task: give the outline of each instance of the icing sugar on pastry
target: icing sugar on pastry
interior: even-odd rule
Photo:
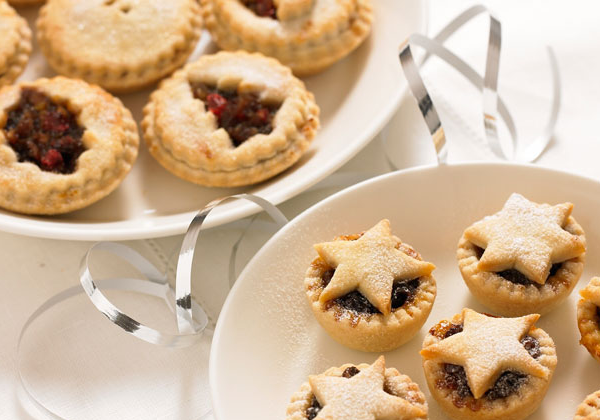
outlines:
[[[392,238],[390,223],[386,218],[366,232],[362,237],[355,241],[338,241],[316,244],[314,246],[320,257],[329,265],[336,269],[333,277],[318,299],[323,303],[357,289],[361,293],[385,316],[391,312],[391,297],[394,280],[407,280],[429,275],[435,267],[433,264],[415,259],[407,255],[396,248],[396,241]]]
[[[562,229],[574,208],[572,203],[564,203],[553,206],[546,204],[535,204],[521,195],[513,193],[500,212],[485,218],[465,230],[465,237],[474,244],[485,249],[478,265],[481,270],[496,272],[513,268],[518,270],[534,282],[541,284],[545,283],[553,263],[560,262],[576,257],[585,252],[585,244],[580,238]]]
[[[423,416],[423,410],[407,401],[384,391],[385,371],[385,359],[381,355],[372,365],[362,370],[352,378],[347,378],[324,375],[309,376],[309,382],[314,394],[323,407],[315,419],[341,419],[364,420],[384,419],[391,420],[403,420]]]
[[[548,369],[534,359],[520,342],[538,319],[540,315],[534,314],[518,318],[494,318],[483,315],[469,309],[463,309],[464,322],[463,331],[423,348],[421,354],[425,359],[430,360],[438,359],[446,363],[464,366],[469,386],[475,398],[481,398],[487,390],[491,388],[503,371],[514,370],[542,378],[547,379],[550,373]]]

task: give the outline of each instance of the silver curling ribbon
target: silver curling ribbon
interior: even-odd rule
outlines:
[[[72,297],[85,293],[96,308],[111,322],[127,333],[151,344],[174,348],[179,348],[193,345],[199,341],[208,324],[208,318],[202,307],[191,297],[191,278],[192,262],[196,246],[204,222],[213,209],[223,202],[233,199],[245,199],[255,203],[267,212],[279,228],[283,227],[288,221],[281,211],[267,200],[250,194],[239,194],[212,201],[198,212],[190,224],[184,237],[178,259],[174,291],[170,285],[166,276],[148,260],[132,248],[118,243],[108,242],[100,242],[93,245],[82,259],[79,272],[81,286],[73,286],[51,297],[32,313],[23,326],[19,335],[17,346],[17,368],[20,385],[27,396],[41,412],[53,419],[65,420],[62,417],[48,409],[35,397],[21,371],[21,345],[24,337],[32,324],[47,311]],[[134,292],[162,298],[176,318],[179,332],[175,334],[163,332],[143,324],[123,312],[106,297],[101,289],[108,289]],[[90,260],[96,251],[108,252],[125,261],[138,270],[146,279],[124,278],[95,279],[90,270]]]
[[[456,70],[482,92],[482,114],[486,140],[491,151],[501,159],[523,162],[533,162],[543,153],[549,143],[557,121],[561,98],[560,92],[561,88],[557,60],[551,47],[547,47],[552,75],[553,94],[551,111],[542,133],[526,146],[521,146],[514,121],[505,103],[498,94],[498,82],[502,36],[500,22],[485,6],[477,5],[466,10],[450,22],[432,39],[420,34],[412,34],[400,47],[399,58],[411,92],[416,100],[432,138],[438,158],[438,163],[447,163],[446,139],[442,124],[432,99],[424,84],[411,50],[411,46],[418,46],[426,50],[423,63],[432,55],[437,56]],[[482,13],[488,13],[490,21],[485,72],[483,78],[467,63],[442,45],[449,37],[471,20]],[[501,146],[497,124],[499,114],[509,131],[511,150],[505,151]]]

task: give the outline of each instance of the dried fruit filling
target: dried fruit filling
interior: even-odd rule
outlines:
[[[536,285],[537,283],[531,281],[523,274],[519,271],[515,269],[510,269],[496,273],[500,276],[509,281],[513,283],[522,285],[526,286],[531,285]],[[552,264],[548,277],[554,276],[562,266],[562,263]],[[476,255],[479,260],[483,254],[484,249],[476,247]]]
[[[306,416],[308,420],[313,420],[318,414],[322,408],[322,407],[314,395],[313,395],[311,400],[311,404],[307,407],[306,412]],[[351,367],[346,368],[342,374],[342,377],[346,378],[350,378],[361,372],[360,370],[353,366],[349,366]]]
[[[380,312],[363,294],[358,291],[353,291],[332,301],[331,303],[347,310],[355,312],[359,314],[379,314]],[[391,305],[393,310],[400,308],[406,304],[412,302],[417,294],[417,290],[420,284],[420,279],[414,279],[407,281],[395,282],[392,289]],[[332,269],[324,272],[321,278],[324,288],[328,285],[336,270]]]
[[[473,411],[478,411],[481,407],[481,401],[474,399],[473,395],[469,387],[465,371],[462,366],[444,363],[443,366],[443,378],[439,379],[435,385],[439,388],[448,389],[452,391],[451,395],[454,405],[459,408],[467,406]],[[528,382],[528,376],[522,373],[513,371],[504,371],[496,381],[493,387],[487,391],[482,399],[491,401],[507,397],[518,391],[520,387]],[[441,321],[428,332],[441,340],[463,331],[463,324],[456,324],[446,321]],[[521,339],[521,343],[533,358],[538,358],[542,355],[538,340],[531,336],[527,335]]]
[[[41,92],[32,88],[22,88],[19,101],[8,113],[6,124],[3,128],[9,146],[14,150],[17,155],[19,162],[32,162],[45,171],[66,174],[75,172],[78,157],[86,150],[81,139],[85,129],[78,124],[76,115],[70,112],[64,104],[57,103]]]
[[[194,97],[203,101],[209,111],[213,113],[217,119],[219,127],[226,130],[236,147],[240,145],[251,137],[257,134],[269,134],[273,131],[272,121],[280,105],[266,104],[261,102],[255,93],[239,93],[235,91],[225,91],[199,83],[192,86]]]
[[[273,0],[242,0],[243,4],[257,15],[261,17],[268,17],[273,19],[277,19],[276,12],[276,7]]]

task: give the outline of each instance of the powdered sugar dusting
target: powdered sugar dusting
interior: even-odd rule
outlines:
[[[358,289],[383,315],[391,312],[391,297],[394,280],[406,280],[428,275],[435,269],[432,264],[415,259],[396,249],[396,241],[392,235],[389,221],[384,219],[367,231],[358,239],[354,241],[345,241],[341,240],[314,245],[315,249],[324,260],[332,267],[336,268],[335,274],[320,296],[320,301],[325,302],[336,298]]]
[[[464,322],[463,331],[443,340],[434,343],[424,348],[421,354],[427,359],[436,359],[444,362],[464,366],[470,388],[476,398],[481,398],[487,390],[491,388],[501,373],[507,370],[513,370],[538,377],[547,378],[549,370],[532,357],[519,341],[529,331],[539,317],[537,314],[516,318],[492,318],[468,309],[463,310]]]
[[[474,224],[464,232],[467,239],[485,250],[478,268],[487,271],[500,271],[508,269],[516,269],[536,283],[544,284],[553,263],[558,263],[578,256],[585,252],[585,245],[580,238],[566,231],[562,228],[567,222],[573,206],[570,202],[553,206],[534,203],[513,192],[501,211]]]
[[[375,363],[349,379],[335,376],[319,375],[310,377],[309,381],[314,394],[323,407],[315,419],[366,420],[384,419],[393,420],[402,420],[423,416],[423,411],[402,398],[386,393],[383,389],[385,378],[385,362],[382,355]]]

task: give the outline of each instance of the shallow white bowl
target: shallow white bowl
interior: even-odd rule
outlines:
[[[434,271],[438,286],[438,295],[430,317],[418,335],[401,348],[386,354],[387,365],[397,368],[417,382],[428,398],[431,420],[446,418],[428,392],[418,353],[427,330],[440,319],[451,316],[465,307],[486,311],[468,292],[457,267],[455,255],[457,242],[464,228],[484,216],[497,212],[512,192],[519,192],[535,202],[557,203],[568,201],[575,203],[574,216],[586,231],[588,243],[587,263],[583,276],[575,290],[581,289],[593,275],[600,275],[600,261],[597,257],[600,244],[600,182],[539,167],[504,164],[469,164],[411,169],[381,176],[345,190],[314,206],[293,220],[270,240],[245,268],[228,297],[218,321],[211,352],[210,381],[214,410],[218,420],[249,420],[282,419],[291,396],[308,376],[345,363],[372,362],[378,355],[348,349],[332,340],[313,317],[303,290],[304,273],[315,254],[311,244],[331,240],[335,235],[359,232],[367,229],[383,218],[390,218],[394,233],[417,249],[425,260],[433,262],[438,268]],[[557,346],[559,362],[549,392],[541,407],[530,419],[572,418],[575,408],[586,395],[599,387],[600,367],[579,344],[575,305],[578,298],[575,291],[566,302],[540,320],[537,324],[552,336]]]

